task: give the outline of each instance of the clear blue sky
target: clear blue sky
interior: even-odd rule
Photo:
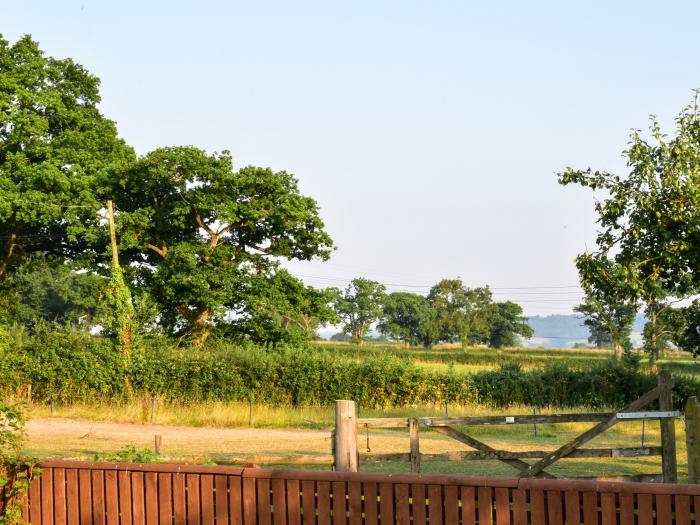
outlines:
[[[554,173],[568,165],[624,170],[622,155],[630,127],[646,128],[648,113],[656,113],[667,128],[700,84],[698,24],[700,4],[675,2],[351,2],[131,2],[0,0],[0,32],[11,42],[28,32],[54,57],[72,57],[102,79],[103,112],[118,123],[120,134],[141,153],[163,145],[193,144],[211,151],[230,148],[238,164],[263,165],[296,173],[304,192],[317,198],[328,228],[339,248],[328,263],[292,264],[294,271],[315,285],[341,285],[360,275],[391,283],[390,289],[421,290],[442,278],[460,276],[468,285],[492,285],[500,297],[517,299],[529,313],[567,313],[577,300],[576,288],[503,290],[507,287],[577,286],[573,257],[592,244],[595,229],[592,196],[583,189],[559,187]]]

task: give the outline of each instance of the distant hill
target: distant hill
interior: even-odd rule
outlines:
[[[528,346],[559,347],[565,348],[570,347],[579,342],[587,342],[589,335],[589,331],[583,323],[583,319],[577,314],[569,314],[567,315],[556,314],[544,316],[537,315],[529,317],[528,321],[534,332],[533,336],[529,341]],[[638,338],[635,335],[641,332],[646,321],[645,317],[639,313],[633,325],[633,341]]]

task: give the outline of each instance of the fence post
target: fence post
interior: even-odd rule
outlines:
[[[354,401],[344,400],[337,400],[335,408],[335,445],[334,449],[335,465],[336,471],[343,472],[357,472],[358,468],[357,435],[356,428],[355,405]]]
[[[662,463],[663,479],[664,483],[677,483],[677,462],[676,453],[675,420],[672,418],[664,418],[660,420],[662,453]],[[661,389],[659,397],[659,409],[662,411],[669,411],[673,410],[672,394],[673,382],[669,373],[662,370],[658,376],[658,384]]]
[[[685,419],[686,439],[688,462],[688,483],[700,483],[700,403],[695,396],[691,396],[687,401],[685,408]]]
[[[420,459],[419,438],[419,427],[417,418],[410,418],[409,421],[410,453],[411,471],[413,473],[420,473],[421,469]]]
[[[155,449],[155,454],[159,456],[162,452],[162,436],[160,435],[155,435],[154,443]]]

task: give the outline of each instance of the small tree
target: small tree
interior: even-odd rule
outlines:
[[[335,301],[335,310],[343,325],[343,331],[351,336],[352,343],[361,344],[373,324],[381,318],[386,297],[386,289],[384,285],[372,280],[361,278],[357,278],[352,280],[345,290],[337,293],[337,297]]]
[[[491,293],[488,287],[475,288],[471,289],[464,286],[460,279],[444,279],[432,287],[428,295],[428,299],[434,307],[436,329],[440,341],[451,342],[459,341],[462,345],[488,343],[490,335],[490,323],[491,307],[493,303]]]
[[[531,337],[534,332],[527,321],[527,317],[523,316],[523,310],[519,305],[510,301],[494,303],[490,325],[489,346],[496,348],[517,346],[518,340],[518,336],[525,337]]]
[[[633,301],[624,297],[631,294],[619,293],[626,287],[621,267],[607,257],[606,258],[589,259],[581,274],[585,295],[583,302],[573,309],[584,316],[584,324],[588,327],[591,334],[588,342],[593,342],[600,348],[608,344],[612,346],[616,360],[622,359],[624,349],[630,346],[630,335],[637,312],[637,304]]]
[[[626,177],[600,171],[567,169],[558,175],[561,184],[577,184],[604,192],[606,196],[603,201],[596,204],[600,229],[596,241],[598,252],[593,254],[583,254],[576,260],[584,282],[588,272],[596,267],[601,259],[611,259],[619,270],[614,284],[618,299],[632,303],[642,302],[649,317],[645,347],[653,360],[657,357],[659,349],[657,342],[663,329],[658,326],[658,315],[669,298],[686,298],[700,287],[700,184],[700,110],[696,100],[678,116],[675,135],[669,139],[661,131],[657,121],[652,116],[650,141],[639,131],[632,132],[629,148],[624,152],[630,169]]]
[[[435,311],[427,298],[420,295],[407,292],[394,292],[387,297],[383,310],[382,319],[378,326],[380,332],[394,339],[402,341],[409,345],[421,344],[426,347],[430,347],[439,340],[435,320]]]
[[[323,290],[308,286],[285,270],[278,270],[272,275],[259,275],[251,279],[240,316],[230,323],[233,333],[246,336],[257,342],[268,343],[307,341],[317,336],[317,329],[322,325],[339,322],[333,307],[333,302],[336,296],[332,290]]]

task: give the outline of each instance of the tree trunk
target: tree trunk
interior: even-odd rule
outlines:
[[[207,308],[203,308],[198,311],[197,315],[193,317],[192,321],[193,325],[192,330],[192,339],[195,345],[199,348],[203,348],[209,336],[211,331],[207,321],[210,315],[210,310]]]
[[[621,361],[623,356],[623,349],[622,345],[619,341],[615,340],[613,340],[613,344],[614,354],[616,361]]]

